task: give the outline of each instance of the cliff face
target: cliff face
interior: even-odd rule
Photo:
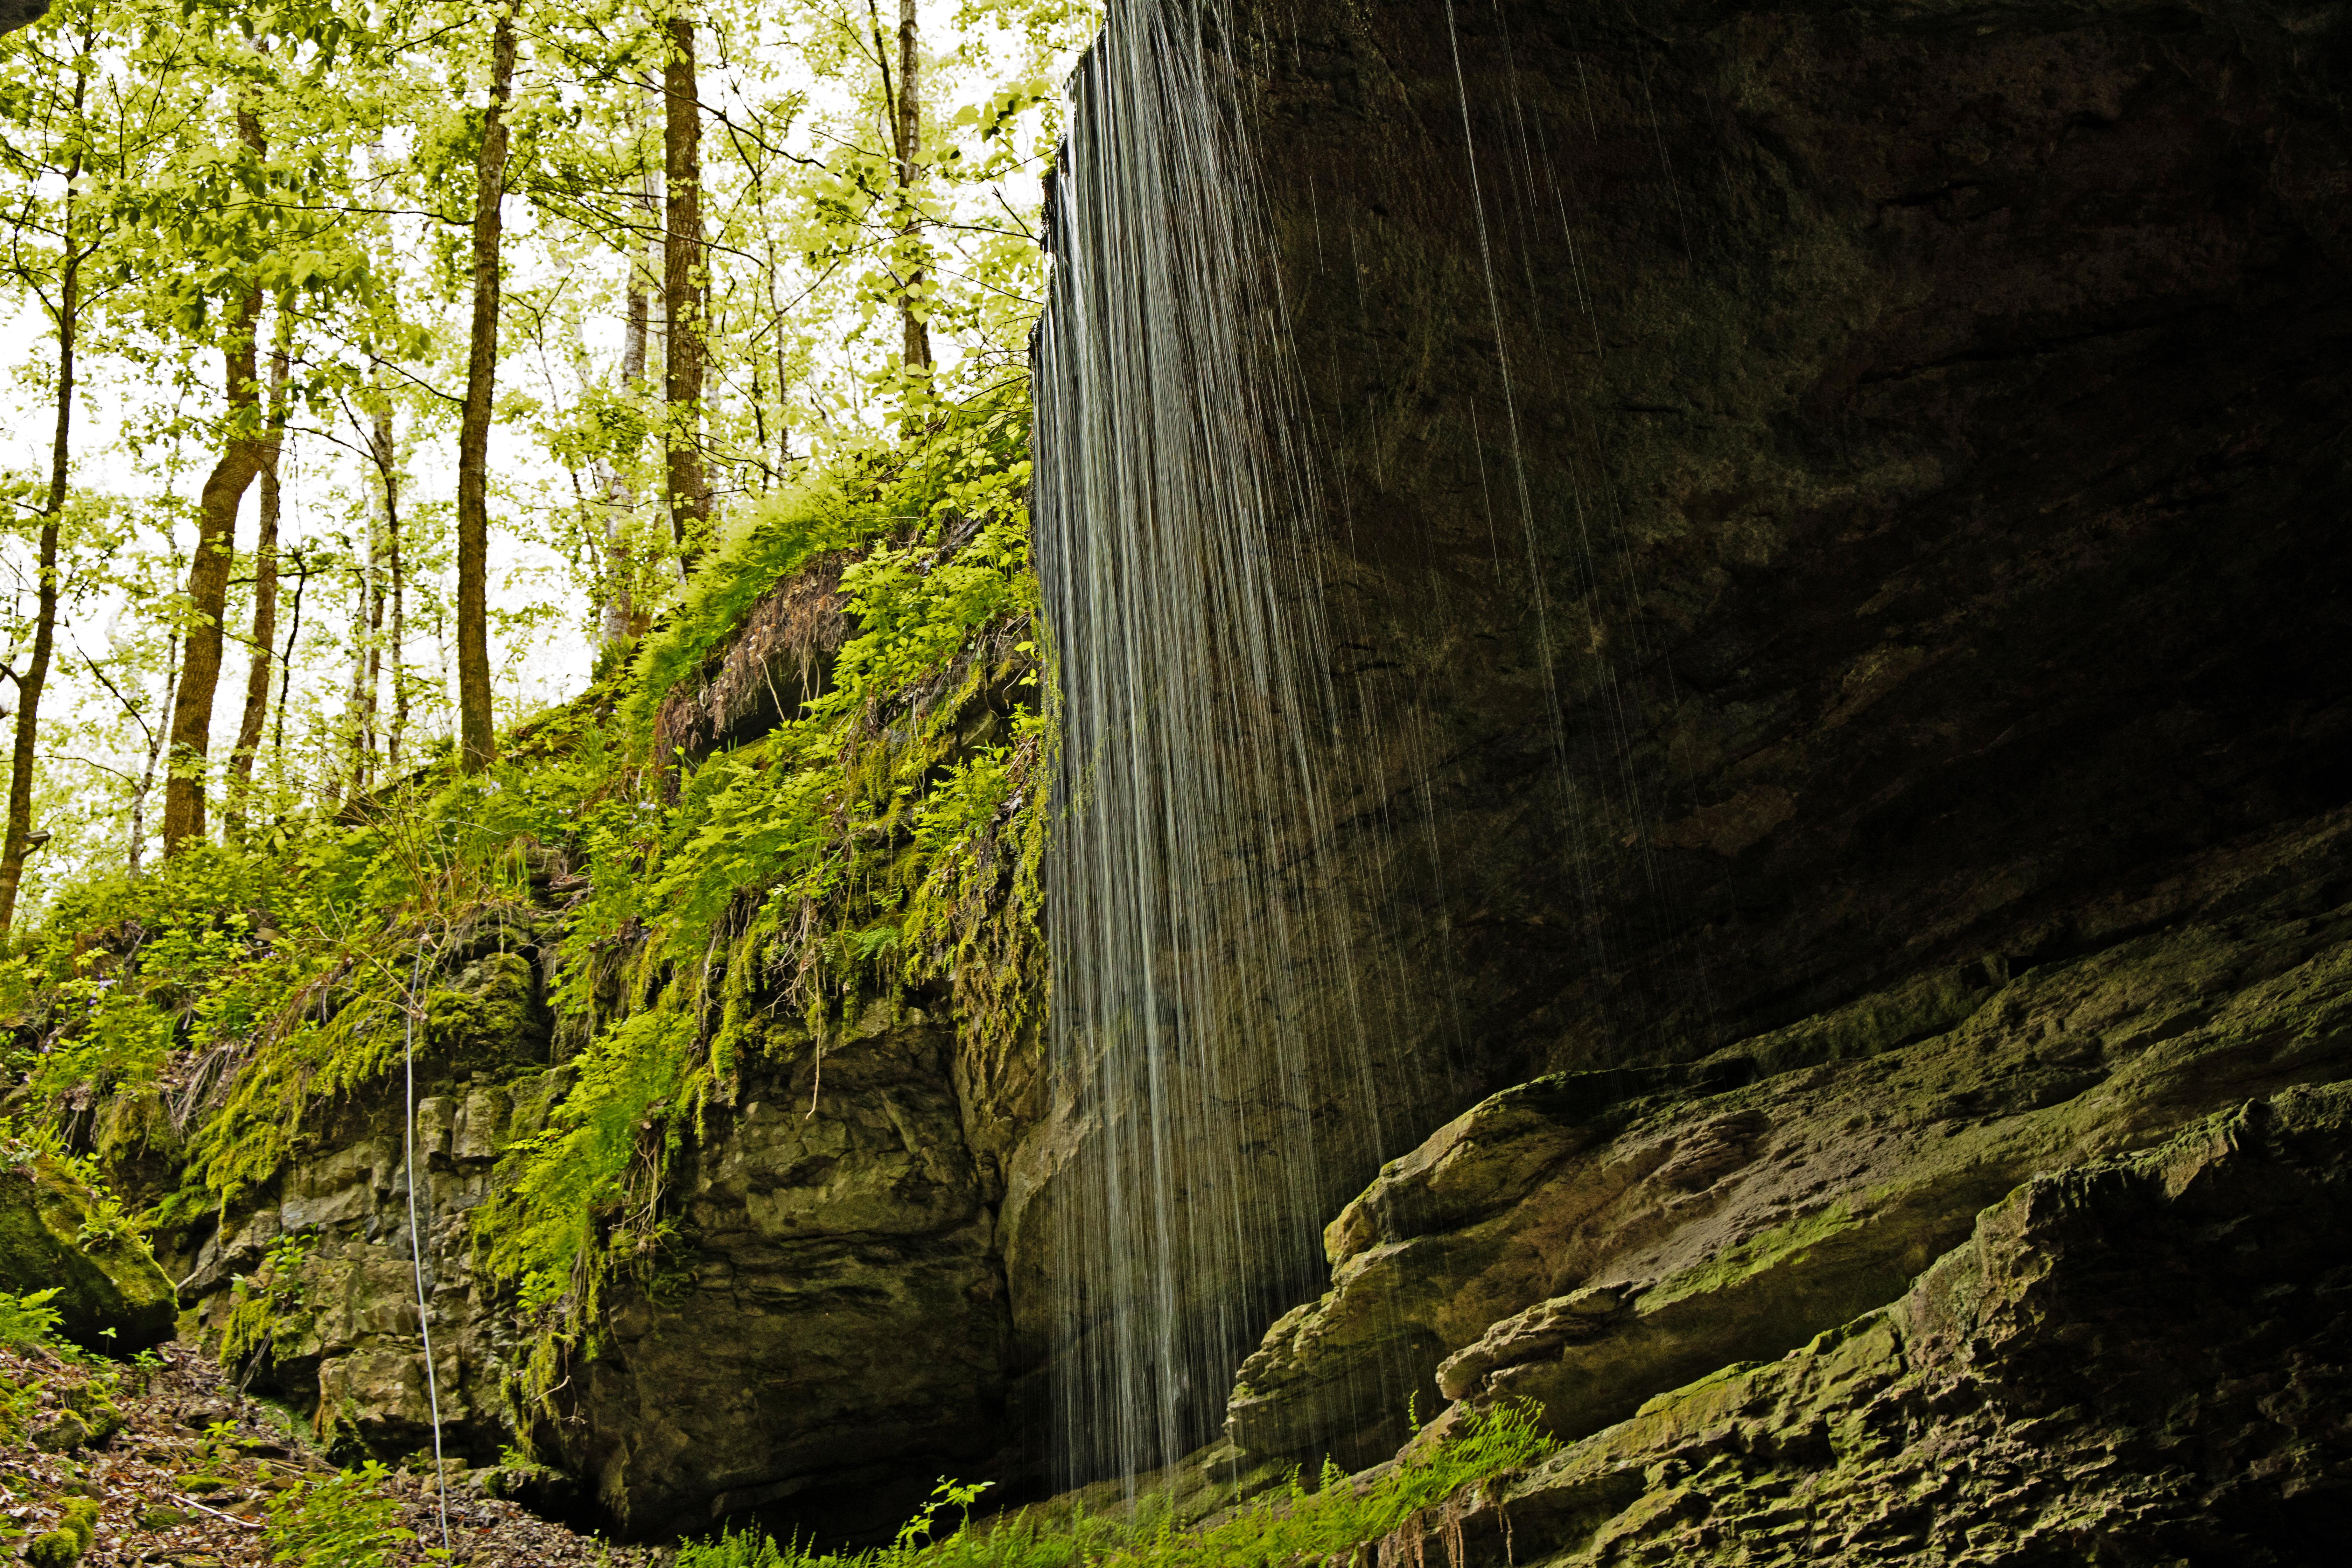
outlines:
[[[1256,134],[1330,520],[1321,559],[1355,722],[1333,774],[1356,787],[1346,818],[1392,897],[1360,911],[1452,1005],[1407,1009],[1422,1051],[1457,1038],[1480,1074],[1692,1058],[1940,965],[2079,955],[2119,934],[2105,910],[2176,879],[2214,847],[2339,805],[2347,773],[2345,641],[2346,206],[2341,16],[2252,8],[1620,5],[1273,6],[1253,16]]]
[[[1678,1068],[1723,1052],[1772,1074],[1785,1049],[1740,1044],[1863,1007],[1882,1045],[1944,1036],[1975,996],[2212,913],[2215,881],[2308,837],[2347,794],[2346,342],[2343,16],[2247,8],[1473,5],[1236,5],[1229,90],[1268,221],[1313,491],[1285,578],[1319,584],[1336,714],[1291,734],[1332,794],[1330,853],[1290,855],[1293,898],[1340,909],[1347,954],[1225,953],[1268,1023],[1309,1036],[1242,1145],[1252,1193],[1285,1194],[1291,1126],[1314,1126],[1318,1224],[1421,1137],[1487,1094],[1540,1073]],[[1412,1340],[1416,1263],[1400,1257],[1329,1337],[1359,1342],[1336,1363],[1270,1343],[1231,1414],[1245,1451],[1374,1455],[1457,1339]],[[1108,1113],[1069,1099],[1016,1173],[1007,1257],[1024,1361],[1051,1363],[1047,1281],[1089,1264],[1055,1252],[1056,1216]],[[1260,1278],[1181,1279],[1184,1312],[1267,1319]],[[1955,1224],[2028,1169],[2009,1161],[1952,1202]],[[1973,1059],[1937,1069],[1927,1100],[1976,1092]],[[1766,1129],[1726,1126],[1727,1160],[1770,1142]],[[2333,908],[2328,871],[2297,918]]]
[[[543,987],[524,931],[457,945],[418,1059],[415,1194],[434,1358],[429,1385],[418,1317],[400,1083],[331,1107],[280,1177],[172,1257],[207,1329],[226,1329],[239,1300],[268,1301],[271,1341],[236,1352],[234,1374],[310,1415],[320,1437],[390,1454],[430,1447],[436,1397],[446,1452],[461,1462],[491,1467],[524,1435],[569,1478],[518,1473],[500,1481],[638,1537],[709,1531],[719,1518],[763,1518],[830,1536],[888,1534],[941,1473],[1004,1472],[1007,1299],[993,1236],[1005,1095],[1020,1093],[1021,1075],[961,1051],[952,1027],[917,1006],[868,1005],[818,1057],[789,1025],[775,1058],[747,1069],[733,1102],[712,1107],[675,1171],[674,1223],[663,1255],[613,1285],[605,1333],[574,1360],[548,1408],[532,1406],[520,1383],[530,1348],[515,1331],[512,1297],[478,1267],[474,1211],[497,1193],[502,1148],[541,1129],[573,1076],[534,995]],[[501,1019],[504,1052],[487,1051],[468,1026]]]
[[[1686,1072],[1632,1069],[1554,1074],[1509,1089],[1470,1110],[1382,1173],[1326,1232],[1333,1289],[1277,1323],[1239,1375],[1226,1429],[1232,1444],[1255,1460],[1311,1454],[1319,1440],[1361,1466],[1385,1458],[1409,1435],[1400,1407],[1366,1397],[1402,1387],[1449,1426],[1473,1408],[1531,1399],[1558,1435],[1581,1438],[1634,1415],[1652,1397],[1737,1363],[1777,1359],[1901,1297],[1914,1279],[2035,1179],[2158,1144],[2190,1122],[2288,1089],[2352,1078],[2352,907],[2342,903],[2346,813],[2215,863],[2192,889],[2193,914],[2090,955],[2013,972],[1960,969],[1735,1046]]]
[[[1979,1215],[1968,1236],[1895,1300],[1772,1362],[1738,1363],[1645,1404],[1629,1418],[1533,1468],[1449,1500],[1379,1544],[1381,1563],[1438,1556],[1463,1568],[1529,1560],[1557,1563],[2168,1562],[2291,1563],[2335,1562],[2345,1488],[2343,1408],[2348,1351],[2343,1257],[2352,1107],[2342,1086],[2252,1100],[2150,1151],[2032,1180]]]

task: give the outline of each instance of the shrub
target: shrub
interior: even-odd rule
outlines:
[[[383,1490],[387,1471],[380,1462],[372,1461],[356,1471],[344,1471],[330,1479],[301,1483],[269,1499],[267,1535],[273,1551],[272,1561],[321,1568],[388,1568],[415,1533],[394,1524],[400,1503]]]
[[[56,1331],[62,1314],[48,1303],[59,1294],[59,1288],[54,1287],[21,1295],[0,1291],[0,1344],[53,1349],[58,1342]]]

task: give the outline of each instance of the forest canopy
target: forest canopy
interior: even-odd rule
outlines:
[[[481,773],[518,725],[658,651],[649,632],[742,600],[741,541],[813,489],[896,468],[890,452],[1025,391],[1026,338],[1042,300],[1041,185],[1066,108],[1058,86],[1098,15],[1068,0],[782,0],[777,5],[323,0],[67,0],[0,42],[0,166],[13,438],[2,447],[8,647],[0,682],[14,763],[0,861],[0,928],[26,921],[84,881],[141,877],[189,845],[254,843],[305,816],[333,818],[435,767]]]

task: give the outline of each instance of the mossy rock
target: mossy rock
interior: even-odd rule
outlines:
[[[25,1552],[26,1560],[38,1568],[72,1568],[94,1542],[99,1507],[96,1501],[83,1497],[68,1503],[60,1527],[37,1537]]]
[[[69,1453],[89,1445],[91,1435],[88,1425],[77,1413],[68,1410],[61,1413],[53,1420],[35,1429],[30,1436],[35,1447],[45,1452],[58,1454]]]
[[[125,1240],[86,1251],[78,1239],[91,1213],[87,1190],[44,1157],[29,1166],[0,1172],[0,1289],[21,1294],[57,1287],[51,1304],[60,1314],[59,1331],[67,1339],[89,1349],[124,1355],[162,1342],[173,1334],[177,1307],[173,1283],[142,1245]]]
[[[82,1549],[79,1537],[68,1530],[56,1530],[37,1537],[25,1551],[25,1561],[35,1568],[70,1568],[80,1560]]]
[[[87,1429],[86,1444],[94,1447],[105,1445],[128,1424],[116,1406],[92,1384],[86,1384],[65,1393],[63,1396],[67,1407],[82,1420]]]
[[[551,1026],[547,1009],[536,994],[536,974],[530,961],[519,952],[492,951],[466,964],[457,975],[428,992],[423,1046],[432,1057],[459,1068],[503,1076],[547,1065]]]

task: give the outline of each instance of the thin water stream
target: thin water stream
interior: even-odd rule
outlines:
[[[1332,1061],[1328,1042],[1351,1034],[1349,953],[1318,921],[1325,803],[1317,761],[1332,727],[1317,593],[1294,569],[1317,506],[1311,479],[1295,448],[1294,367],[1268,257],[1253,160],[1238,139],[1223,6],[1120,3],[1073,83],[1079,100],[1051,205],[1054,298],[1038,341],[1038,557],[1058,666],[1062,812],[1051,871],[1055,1084],[1085,1140],[1056,1208],[1056,1401],[1065,1481],[1137,1473],[1185,1451],[1214,1426],[1236,1366],[1273,1312],[1318,1288],[1318,1107],[1377,1118],[1379,1096],[1362,1059]]]
[[[1059,1164],[1051,1181],[1048,1360],[1061,1484],[1137,1475],[1183,1455],[1215,1433],[1237,1369],[1275,1318],[1323,1289],[1321,1228],[1335,1208],[1463,1089],[1444,1042],[1462,1031],[1449,981],[1412,972],[1458,942],[1430,782],[1431,713],[1346,672],[1319,573],[1353,531],[1349,498],[1318,484],[1349,432],[1315,432],[1255,146],[1257,72],[1298,45],[1242,31],[1233,0],[1112,0],[1106,29],[1071,83],[1077,101],[1048,205],[1053,292],[1037,336],[1036,534],[1062,743],[1048,897],[1054,986],[1050,1051]],[[1488,208],[1507,199],[1560,224],[1570,251],[1557,319],[1600,344],[1551,150],[1536,154],[1510,63],[1506,103],[1474,107],[1453,0],[1431,16],[1460,102],[1453,157],[1467,161],[1462,247],[1475,273],[1500,381],[1469,399],[1466,437],[1488,542],[1475,578],[1528,617],[1537,668],[1527,724],[1549,759],[1541,853],[1569,898],[1591,906],[1592,813],[1640,823],[1639,791],[1622,782],[1625,722],[1601,681],[1580,676],[1577,699],[1608,711],[1570,725],[1555,621],[1594,608],[1601,563],[1580,489],[1563,519],[1556,489],[1531,489],[1505,300],[1513,237],[1538,326],[1538,268],[1523,231]],[[1364,271],[1345,191],[1325,201],[1308,183],[1293,259],[1326,278],[1325,222],[1343,223],[1357,290]],[[1344,411],[1335,391],[1327,417],[1367,425],[1364,476],[1384,491],[1376,405]],[[1356,757],[1407,758],[1378,790],[1335,784]],[[1500,416],[1501,461],[1489,489],[1476,423],[1480,397]],[[1477,127],[1490,107],[1517,133],[1488,166]],[[1554,599],[1555,540],[1571,540],[1573,584]],[[1357,1405],[1406,1408],[1402,1384],[1360,1390]],[[1618,754],[1586,757],[1569,737],[1599,733]],[[1429,616],[1498,615],[1432,598]]]

